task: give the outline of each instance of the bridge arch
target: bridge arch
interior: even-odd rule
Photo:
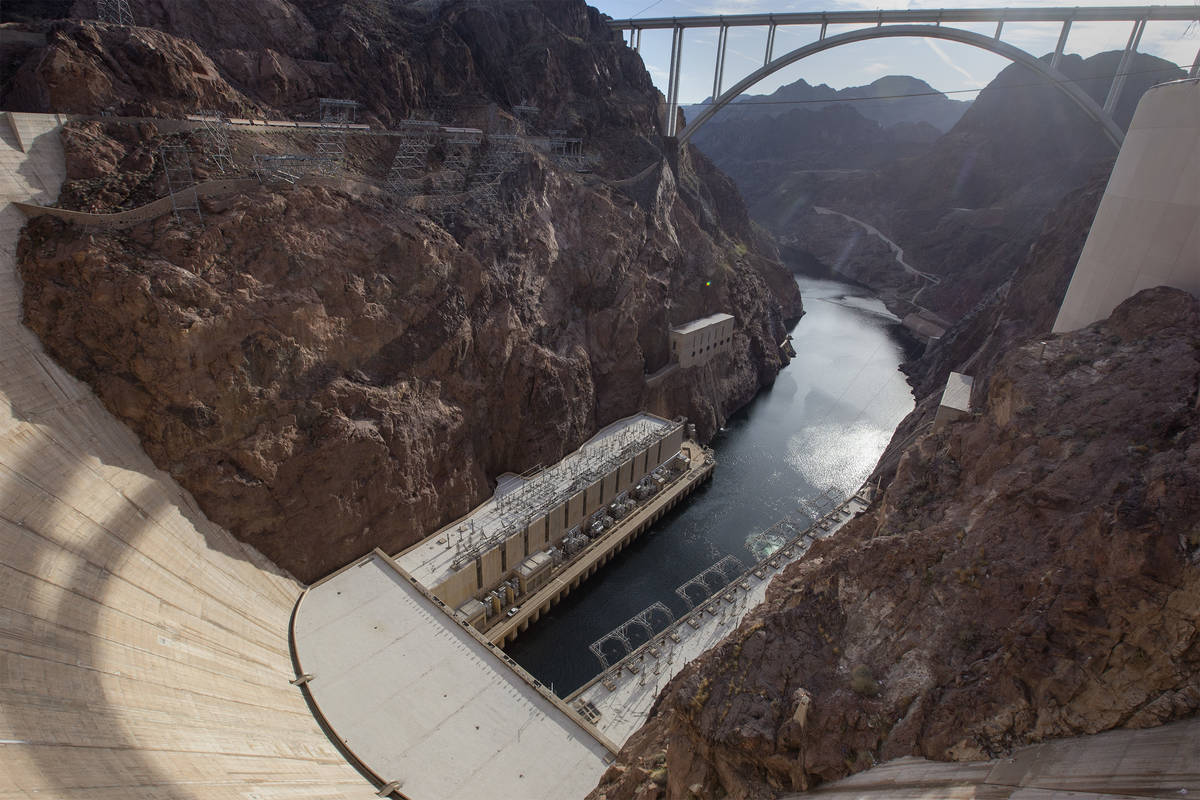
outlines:
[[[1114,119],[1095,100],[1059,71],[1028,52],[995,38],[966,30],[936,25],[918,24],[882,25],[850,31],[823,38],[798,48],[772,61],[751,73],[724,92],[683,129],[678,138],[683,143],[719,110],[756,83],[783,68],[813,55],[842,45],[882,38],[932,38],[961,43],[987,50],[1024,66],[1041,75],[1066,95],[1099,125],[1109,140],[1119,149],[1125,135]]]

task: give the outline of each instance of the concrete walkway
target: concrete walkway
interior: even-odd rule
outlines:
[[[1184,798],[1200,796],[1200,719],[1195,718],[1151,729],[1110,731],[1102,734],[1043,743],[1018,750],[1011,758],[982,762],[945,763],[910,757],[896,760],[805,794],[788,795],[780,800],[874,800],[932,800],[936,798],[972,798],[976,800],[1129,800],[1133,798]]]
[[[374,788],[347,763],[318,727],[292,677],[286,627],[301,586],[262,557],[207,520],[184,491],[150,462],[133,433],[108,413],[89,390],[56,365],[21,321],[20,282],[15,270],[15,247],[24,219],[12,202],[52,203],[65,174],[55,115],[15,114],[15,128],[0,117],[0,799],[125,800],[375,799]]]

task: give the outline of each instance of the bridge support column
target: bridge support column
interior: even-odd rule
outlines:
[[[766,66],[773,58],[773,53],[776,30],[776,24],[772,23],[769,27],[768,31],[763,65]]]
[[[682,26],[676,25],[673,29],[672,44],[669,71],[667,106],[666,110],[667,116],[665,123],[665,136],[672,137],[676,135],[677,115],[677,99],[680,70],[683,30]]]
[[[1057,70],[1059,67],[1064,50],[1071,27],[1072,21],[1068,19],[1063,23],[1054,54],[1051,61],[1051,68]]]
[[[996,28],[994,34],[993,39],[999,41],[1002,33],[1004,23],[1004,19],[1001,17],[997,22]]]
[[[728,31],[728,26],[723,26],[719,29],[719,33],[714,74],[714,81],[713,90],[711,95],[714,101],[720,96],[723,77]]]
[[[1193,78],[1200,77],[1200,50],[1198,50],[1197,55],[1189,71],[1189,77]]]
[[[1128,72],[1140,41],[1146,22],[1145,18],[1135,22],[1112,84],[1110,90],[1103,106],[1103,111],[1111,117],[1116,106],[1124,86]]]

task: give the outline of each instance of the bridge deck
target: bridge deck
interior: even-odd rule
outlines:
[[[980,8],[821,11],[673,17],[630,18],[609,21],[610,28],[621,30],[641,30],[656,29],[788,25],[986,22],[1058,22],[1164,20],[1194,20],[1199,12],[1194,5],[1174,5]]]

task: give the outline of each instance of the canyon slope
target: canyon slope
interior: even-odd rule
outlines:
[[[375,546],[395,551],[467,511],[490,493],[495,476],[553,462],[607,422],[640,409],[689,417],[707,437],[778,373],[786,321],[801,314],[799,295],[768,242],[756,234],[732,184],[696,150],[678,149],[658,136],[660,98],[636,55],[584,3],[425,4],[221,2],[168,2],[141,9],[146,27],[120,28],[72,18],[23,25],[47,35],[45,47],[30,46],[2,89],[7,107],[76,113],[64,136],[69,164],[63,205],[99,213],[138,206],[167,189],[156,149],[162,143],[205,147],[198,135],[134,117],[175,117],[208,107],[235,116],[315,118],[318,97],[349,97],[361,103],[361,120],[379,128],[433,108],[442,122],[516,131],[512,104],[537,105],[536,125],[580,136],[595,160],[590,175],[565,169],[544,153],[525,150],[499,186],[499,213],[465,192],[448,202],[403,201],[383,187],[395,144],[383,137],[349,137],[346,176],[261,184],[201,201],[202,218],[162,216],[124,230],[87,228],[44,216],[29,224],[20,251],[26,319],[56,358],[93,387],[106,406],[136,430],[152,459],[193,493],[208,516],[303,580],[317,578]],[[721,310],[738,319],[732,351],[701,367],[648,376],[669,366],[668,327]],[[232,148],[243,165],[253,153],[312,147],[294,136],[238,134]],[[198,179],[220,177],[197,157],[192,165]]]
[[[805,111],[806,105],[771,118],[736,116],[723,125],[718,118],[698,130],[694,140],[739,184],[753,217],[776,236],[787,259],[798,267],[830,272],[871,286],[899,316],[924,310],[948,328],[1010,277],[1039,233],[1047,214],[1072,190],[1109,171],[1116,150],[1076,105],[1023,67],[1014,64],[1000,73],[945,135],[920,139],[912,125],[872,126],[860,115]],[[1113,117],[1126,127],[1139,97],[1150,85],[1185,76],[1176,65],[1144,54],[1138,56]],[[1059,68],[1102,103],[1121,53],[1111,51],[1086,58],[1065,56]],[[872,226],[902,249],[908,270],[899,263],[894,250],[863,226]],[[835,142],[844,136],[857,143],[852,154]],[[748,137],[759,147],[738,147]]]
[[[651,721],[632,737],[591,798],[765,798],[810,787],[906,754],[953,761],[998,757],[1023,744],[1121,727],[1148,727],[1200,712],[1200,300],[1162,286],[1131,297],[1105,321],[1072,333],[1022,341],[997,360],[978,414],[912,440],[874,508],[787,569],[770,587],[767,598],[724,642],[690,665],[663,690]]]

